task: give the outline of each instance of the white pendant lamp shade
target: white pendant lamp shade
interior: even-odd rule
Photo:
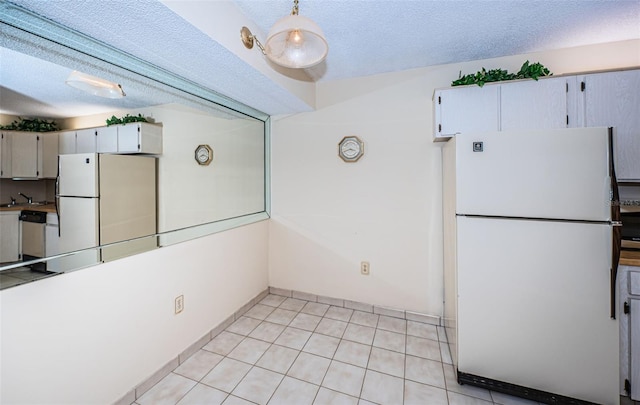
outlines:
[[[68,77],[65,83],[72,87],[82,90],[86,92],[100,97],[116,99],[117,98],[121,98],[125,96],[125,94],[122,88],[119,84],[112,82],[74,70]]]
[[[307,68],[315,65],[323,61],[327,55],[328,51],[328,44],[320,27],[314,22],[308,18],[296,14],[292,14],[277,21],[271,29],[268,35],[265,45],[266,56],[273,62],[281,66],[289,68]]]

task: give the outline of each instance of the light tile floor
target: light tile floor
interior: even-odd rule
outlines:
[[[427,324],[270,294],[138,399],[133,404],[212,404],[309,405],[313,404],[360,405],[439,405],[535,404],[530,401],[474,387],[460,385],[456,382],[443,328]]]

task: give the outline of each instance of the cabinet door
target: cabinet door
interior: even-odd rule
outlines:
[[[45,256],[51,256],[59,254],[58,242],[59,236],[58,229],[58,225],[57,214],[53,213],[47,213],[47,221],[45,231]]]
[[[12,164],[11,160],[12,155],[11,146],[11,133],[0,133],[0,178],[12,178]]]
[[[39,178],[55,178],[57,175],[58,151],[59,146],[58,133],[44,133],[40,135],[39,151],[38,149],[39,156],[38,159],[40,166],[39,168],[40,173]]]
[[[58,143],[59,154],[76,154],[76,131],[66,131],[59,133],[59,145]]]
[[[611,72],[587,75],[583,79],[584,87],[583,94],[585,126],[590,127],[597,126],[614,127],[614,157],[618,180],[627,181],[640,181],[640,70],[628,70],[630,71]]]
[[[435,116],[435,138],[446,137],[469,131],[497,131],[499,123],[499,85],[487,85],[483,87],[471,86],[436,91],[434,96]]]
[[[76,153],[97,153],[97,134],[95,128],[85,129],[76,131]]]
[[[140,125],[136,124],[126,124],[117,126],[118,148],[118,152],[123,153],[138,153],[140,150]]]
[[[0,262],[7,262],[18,261],[20,258],[20,240],[19,211],[11,212],[0,213]]]
[[[118,153],[118,130],[117,126],[110,126],[108,127],[101,127],[97,128],[97,153]]]
[[[640,400],[640,299],[631,299],[630,317],[631,315],[630,323],[631,345],[630,349],[631,359],[631,398],[635,400]]]
[[[12,155],[12,177],[17,178],[38,178],[38,149],[39,135],[34,133],[17,132],[12,134],[12,149],[11,147]]]
[[[501,84],[500,89],[500,102],[501,130],[534,129],[550,129],[565,128],[569,126],[568,95],[569,87],[567,78],[551,78],[549,79],[533,80]]]

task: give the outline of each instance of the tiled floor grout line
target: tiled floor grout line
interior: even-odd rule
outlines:
[[[245,380],[254,368],[281,375],[281,379],[273,389],[264,403],[268,404],[276,395],[287,378],[317,387],[312,402],[317,399],[321,391],[326,390],[333,392],[340,396],[344,395],[359,402],[379,403],[362,397],[363,393],[370,396],[372,392],[368,384],[368,395],[365,391],[365,384],[368,380],[366,376],[380,374],[388,377],[401,379],[402,387],[399,396],[403,404],[407,399],[407,382],[444,391],[444,398],[448,404],[457,403],[462,396],[474,402],[485,401],[484,403],[496,404],[494,393],[487,389],[488,395],[482,398],[466,391],[449,387],[450,383],[447,378],[447,369],[453,366],[449,363],[452,357],[447,342],[443,340],[444,328],[427,323],[380,314],[306,300],[298,298],[286,297],[275,306],[272,298],[269,304],[262,302],[275,294],[268,294],[263,298],[256,302],[217,335],[210,338],[208,342],[186,359],[181,365],[201,350],[214,354],[221,357],[210,370],[204,373],[198,380],[176,372],[177,367],[169,373],[189,380],[195,383],[176,402],[180,401],[186,397],[200,384],[221,392],[225,394],[223,402],[232,397],[239,398],[252,403],[257,403],[242,396],[242,387],[237,394],[232,394]],[[407,371],[409,355],[419,360],[438,361],[433,359],[434,354],[432,345],[428,346],[430,351],[426,353],[417,345],[424,341],[437,342],[439,364],[443,380],[443,387],[407,378]],[[327,379],[329,372],[336,363],[364,370],[357,397],[324,385]],[[221,389],[202,381],[225,359],[231,360],[244,364],[249,367],[233,386],[229,388]],[[325,359],[329,362],[318,383],[303,379],[289,374],[303,353]],[[268,352],[275,347],[297,351],[286,369],[278,370],[269,368],[268,360],[259,365]],[[268,344],[257,359],[248,358],[252,363],[229,356],[237,348],[249,339]],[[401,378],[396,375],[397,369],[384,369],[379,356],[376,362],[375,369],[370,368],[374,349],[379,352],[384,351],[403,355]],[[363,366],[356,357],[344,357],[344,351],[339,360],[336,356],[343,342],[368,346],[369,353]],[[204,348],[224,332],[241,337],[236,343],[223,349],[226,353],[211,351]],[[368,344],[344,337],[350,325],[354,325],[373,329],[373,336]],[[295,342],[295,347],[285,346],[286,342],[276,343],[288,329],[309,333],[308,337],[302,341]],[[328,358],[329,352],[321,354],[324,349],[319,349],[323,346],[308,346],[315,335],[330,338],[331,345],[336,345]],[[296,324],[309,329],[291,325],[300,314],[311,315],[315,323],[306,326],[300,321]],[[431,331],[423,329],[416,329],[415,323],[411,335],[409,331],[410,321],[435,327],[436,340],[430,338],[434,335]],[[392,334],[403,335],[404,346],[402,351],[395,350],[398,346],[390,340],[384,340],[383,336],[389,339]],[[290,311],[296,314],[285,318],[267,320],[278,309]],[[274,336],[270,334],[268,327],[251,336],[260,326],[268,324],[275,325],[283,328]],[[352,311],[347,318],[336,314],[329,314],[335,317],[326,316],[332,308],[341,308]],[[364,318],[360,317],[356,319],[356,313],[369,314],[375,316],[375,326]],[[243,324],[237,328],[235,332],[228,329],[244,318],[251,319],[253,323]],[[339,322],[345,326],[341,331],[335,327],[332,322]],[[306,307],[310,303],[326,305],[323,312],[321,307],[312,306]],[[402,326],[398,329],[398,323],[394,323],[395,319],[402,319]],[[331,321],[324,325],[321,331],[319,329],[323,321]],[[289,299],[296,300],[296,303],[285,304]],[[373,346],[378,336],[380,346]],[[242,352],[238,352],[236,357],[243,358]],[[409,354],[410,339],[412,342],[411,354]],[[262,307],[270,307],[269,312]],[[322,345],[317,339],[314,343]],[[241,331],[241,327],[250,326]],[[138,404],[139,397],[133,404]],[[254,308],[259,308],[253,312]]]

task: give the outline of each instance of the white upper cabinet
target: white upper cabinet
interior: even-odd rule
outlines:
[[[162,128],[160,125],[147,123],[130,123],[128,124],[121,124],[113,127],[117,129],[118,147],[117,149],[118,153],[137,153],[158,154],[162,154]]]
[[[38,178],[39,174],[38,153],[39,134],[31,132],[13,132],[11,139],[11,155],[11,169],[13,178],[29,178],[33,179]]]
[[[162,154],[162,125],[146,123],[131,123],[68,131],[59,132],[59,154],[86,153],[140,154]]]
[[[76,153],[97,153],[97,132],[96,128],[87,128],[89,129],[76,130]]]
[[[577,122],[575,105],[576,77],[560,77],[556,78],[547,78],[536,81],[532,80],[522,81],[500,85],[500,130],[537,129],[554,129],[570,127],[573,122]]]
[[[483,87],[475,86],[468,86],[441,90],[437,90],[434,94],[434,127],[435,140],[445,140],[457,133],[472,131],[495,131],[499,129],[499,85],[487,85]]]
[[[11,150],[11,133],[7,132],[2,132],[0,135],[0,178],[12,178],[12,163],[11,159],[12,155]]]
[[[35,179],[38,178],[55,178],[57,174],[57,160],[59,147],[58,132],[47,132],[41,133],[16,131],[11,133],[9,138],[11,146],[9,150],[10,168],[9,174],[2,177],[23,178]],[[5,153],[4,147],[2,153]]]
[[[72,131],[64,131],[59,133],[58,138],[59,143],[58,144],[59,150],[59,154],[76,154],[76,131],[74,130]]]
[[[57,170],[59,147],[59,134],[56,132],[40,133],[40,141],[38,146],[38,150],[39,178],[55,178],[57,175]]]
[[[640,70],[629,70],[627,71],[609,72],[585,75],[578,78],[582,89],[581,94],[581,99],[583,115],[582,120],[584,126],[590,127],[601,126],[614,128],[614,160],[616,164],[616,174],[619,181],[640,181]]]
[[[118,150],[118,130],[116,126],[108,126],[96,128],[97,134],[97,153],[116,153]]]
[[[468,132],[501,131],[523,129],[546,129],[582,127],[614,127],[614,159],[618,181],[640,182],[640,69],[570,76],[542,78],[538,81],[530,80],[494,83],[483,86],[466,86],[434,91],[434,141],[446,140],[457,133]]]

